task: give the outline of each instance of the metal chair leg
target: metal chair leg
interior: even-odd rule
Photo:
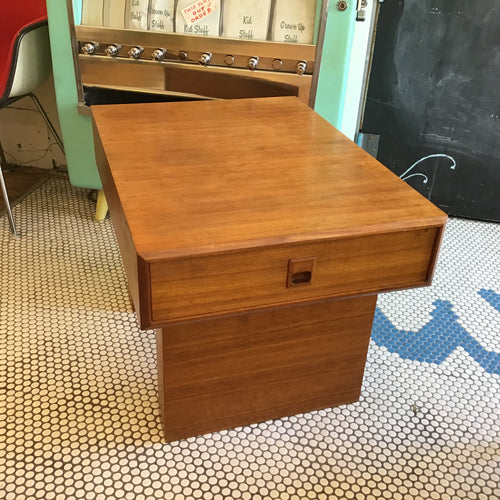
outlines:
[[[2,168],[2,166],[7,166],[7,164],[3,148],[0,141],[0,189],[2,193],[2,197],[6,207],[11,231],[14,236],[17,236],[16,228],[7,192],[4,178]]]
[[[45,121],[61,150],[64,154],[64,148],[63,143],[59,135],[53,126],[50,119],[41,105],[37,97],[32,93],[28,94],[32,99],[41,115]]]
[[[17,236],[16,228],[10,204],[3,174],[2,167],[8,167],[3,148],[0,141],[0,190],[2,194],[2,197],[6,207],[11,231],[14,236]],[[61,139],[59,135],[52,124],[50,119],[41,105],[38,99],[33,93],[27,94],[31,97],[37,108],[47,125],[50,131],[64,154],[64,147]]]

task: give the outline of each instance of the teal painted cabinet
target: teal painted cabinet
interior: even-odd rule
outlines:
[[[71,184],[76,186],[93,189],[102,189],[94,157],[94,149],[90,116],[80,113],[78,109],[79,98],[75,68],[76,54],[73,53],[70,33],[72,20],[70,18],[74,11],[76,25],[80,23],[81,0],[73,0],[72,9],[68,7],[66,0],[47,0],[47,4],[55,86],[57,103]],[[347,1],[347,10],[338,10],[336,2],[330,2],[328,12],[316,98],[315,110],[336,127],[340,128],[344,103],[355,19],[355,1]]]
[[[75,72],[75,64],[70,35],[70,20],[66,0],[47,0],[47,6],[56,98],[70,180],[73,185],[93,189],[102,189],[94,157],[94,150],[90,117],[78,113],[77,105],[79,100]],[[75,12],[80,12],[82,6],[75,2]]]

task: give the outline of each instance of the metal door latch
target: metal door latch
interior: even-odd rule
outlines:
[[[358,21],[362,22],[366,20],[366,8],[368,5],[368,0],[358,0],[357,5],[356,17],[356,21]]]

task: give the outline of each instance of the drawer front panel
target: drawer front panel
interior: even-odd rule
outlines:
[[[178,258],[150,263],[151,289],[151,317],[155,324],[176,320],[210,316],[259,308],[333,297],[356,295],[423,285],[429,281],[441,229],[436,227],[424,229],[308,243],[278,246],[236,252]]]

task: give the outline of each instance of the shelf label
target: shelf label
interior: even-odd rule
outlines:
[[[174,8],[175,0],[151,0],[150,13],[150,30],[169,32],[174,32]]]
[[[148,30],[148,16],[149,0],[129,0],[128,7],[126,27],[130,29],[141,30]]]
[[[223,31],[222,35],[226,37],[253,40],[266,40],[267,38],[271,6],[271,0],[227,0],[224,2],[223,23]]]
[[[316,0],[276,0],[272,30],[272,41],[288,43],[309,44],[313,44],[316,7]]]

